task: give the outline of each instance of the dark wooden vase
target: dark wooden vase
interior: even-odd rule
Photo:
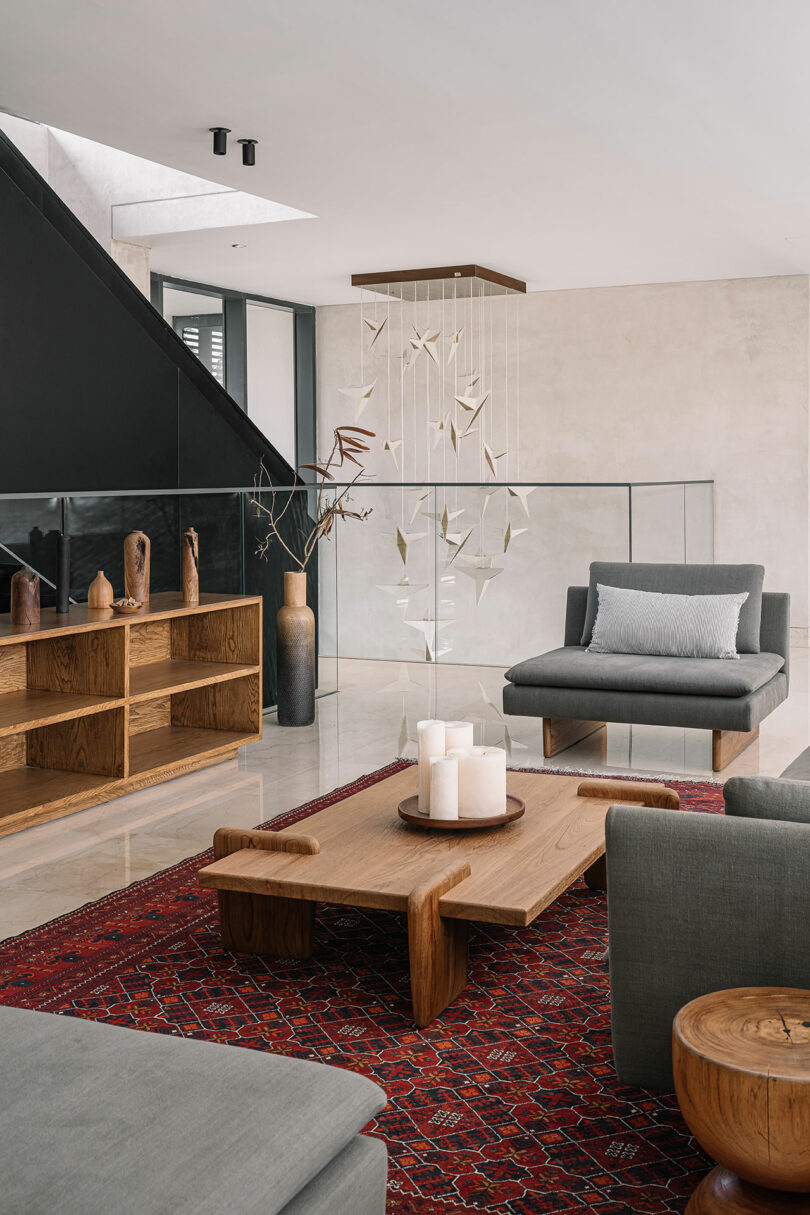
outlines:
[[[31,568],[26,567],[13,574],[11,581],[10,608],[12,625],[23,626],[39,625],[40,621],[40,578]]]
[[[306,604],[306,572],[285,572],[284,579],[284,605],[277,614],[277,692],[278,724],[284,726],[305,726],[313,723],[315,716],[315,623],[313,611]]]
[[[145,603],[149,601],[150,587],[151,545],[148,537],[140,530],[129,532],[124,541],[124,576],[126,597],[134,599],[139,603]]]

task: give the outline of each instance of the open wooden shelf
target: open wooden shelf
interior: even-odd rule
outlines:
[[[25,766],[0,772],[0,828],[10,817],[28,812],[32,806],[52,806],[54,812],[43,814],[41,819],[57,817],[73,808],[78,809],[106,799],[106,791],[113,783],[110,778],[99,775]]]
[[[91,611],[81,605],[62,617],[43,610],[41,626],[13,627],[8,616],[0,617],[0,837],[235,756],[240,745],[261,738],[261,597],[201,595],[199,605],[186,605],[178,594],[157,595],[135,616],[117,616],[109,610]]]
[[[169,659],[132,667],[130,673],[130,701],[140,701],[231,679],[259,672],[259,666],[254,664],[193,661],[178,659]]]
[[[257,739],[260,735],[224,730],[171,725],[133,735],[130,740],[130,775],[135,776],[185,762],[191,757],[234,748]]]
[[[100,696],[26,689],[0,694],[0,738],[52,723],[95,713],[121,705],[123,701]]]

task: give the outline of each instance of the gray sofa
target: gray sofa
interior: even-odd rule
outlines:
[[[507,672],[502,704],[506,714],[543,717],[544,754],[550,757],[611,722],[676,726],[713,731],[713,768],[719,771],[758,735],[759,723],[787,697],[789,682],[789,594],[762,592],[763,567],[751,565],[685,565],[593,562],[588,586],[568,587],[563,647],[516,664]],[[741,609],[737,643],[738,660],[678,658],[641,655],[587,653],[597,606],[596,583],[679,594],[716,594],[747,590],[750,596]]]
[[[672,1089],[671,1028],[674,1016],[685,1003],[707,992],[742,986],[783,986],[810,989],[810,880],[810,784],[783,780],[739,777],[727,780],[724,789],[726,816],[612,805],[606,820],[606,843],[613,1052],[620,1082],[645,1087]]]
[[[388,1153],[382,1140],[358,1133],[385,1104],[385,1095],[373,1082],[349,1071],[256,1051],[109,1026],[69,1017],[0,1006],[0,1074],[3,1078],[0,1142],[0,1215],[224,1215],[384,1215]]]

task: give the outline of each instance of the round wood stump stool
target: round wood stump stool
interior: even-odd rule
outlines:
[[[702,1182],[688,1204],[687,1215],[783,1215],[800,1212],[810,1214],[810,991],[773,988],[738,988],[706,995],[689,1003],[677,1014],[673,1026],[673,1064],[676,1090],[683,1117],[698,1142],[719,1164]]]

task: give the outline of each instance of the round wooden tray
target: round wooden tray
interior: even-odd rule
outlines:
[[[418,797],[414,795],[403,800],[398,806],[399,817],[408,824],[425,829],[452,830],[471,830],[498,827],[505,825],[522,817],[525,811],[525,801],[512,795],[507,795],[507,810],[502,814],[484,818],[462,817],[446,820],[434,818],[418,810]]]
[[[136,605],[124,605],[113,602],[109,605],[115,613],[123,615],[134,614],[140,611],[143,606],[143,602]]]

